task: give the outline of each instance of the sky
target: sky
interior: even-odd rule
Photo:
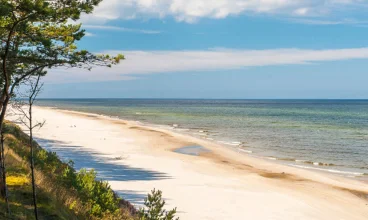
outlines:
[[[92,14],[82,16],[79,21],[87,35],[78,43],[78,47],[95,53],[124,54],[127,59],[112,68],[96,68],[91,71],[80,69],[51,69],[44,80],[45,86],[40,98],[202,98],[269,99],[368,99],[368,13],[368,0],[123,0],[104,0]]]

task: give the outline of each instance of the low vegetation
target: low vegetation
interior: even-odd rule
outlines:
[[[165,202],[162,198],[162,191],[158,190],[156,191],[154,188],[145,200],[144,204],[145,204],[146,209],[142,208],[139,210],[138,215],[140,220],[175,220],[173,219],[177,220],[180,218],[175,218],[176,210],[176,208],[170,211],[166,211],[164,208]]]
[[[167,212],[163,209],[165,204],[163,200],[161,191],[153,190],[145,201],[146,209],[143,208],[138,211],[128,202],[118,197],[110,187],[108,183],[96,178],[97,173],[93,170],[82,169],[77,172],[73,167],[73,162],[63,163],[54,152],[49,152],[43,149],[35,142],[35,178],[36,176],[38,210],[40,219],[116,219],[161,220],[173,220],[175,217],[176,209]],[[29,163],[29,148],[27,144],[28,136],[20,130],[20,128],[12,123],[6,122],[4,128],[5,137],[6,156],[5,161],[7,165],[7,181],[11,214],[11,219],[34,219],[32,200],[32,190]],[[0,198],[0,219],[7,218],[6,214],[6,205],[4,200]]]

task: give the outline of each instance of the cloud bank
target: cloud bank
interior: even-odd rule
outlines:
[[[224,18],[229,16],[247,13],[250,14],[281,14],[289,16],[317,16],[329,14],[336,12],[340,13],[345,10],[356,10],[363,11],[367,9],[368,3],[366,0],[123,0],[104,0],[95,10],[93,14],[83,17],[83,21],[89,23],[104,23],[111,20],[120,19],[151,18],[155,18],[174,17],[177,21],[194,22],[202,18],[213,18],[217,19]]]
[[[145,74],[170,73],[179,73],[184,74],[189,72],[208,71],[221,71],[233,69],[240,69],[248,67],[287,65],[300,65],[320,62],[359,59],[368,59],[368,48],[353,48],[349,49],[312,50],[296,49],[251,50],[212,49],[214,50],[192,51],[104,51],[103,53],[115,54],[122,53],[128,58],[120,64],[111,68],[96,68],[91,71],[80,69],[51,69],[45,79],[46,82],[53,83],[84,82],[99,81],[130,80]]]
[[[83,25],[82,27],[87,29],[90,30],[108,30],[113,31],[128,32],[146,34],[159,34],[163,32],[156,30],[132,29],[132,28],[117,27],[117,26],[96,25]],[[87,33],[86,35],[88,36]]]

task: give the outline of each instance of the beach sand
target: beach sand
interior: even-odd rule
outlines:
[[[282,220],[297,219],[324,219],[329,220],[342,219],[349,220],[368,219],[368,184],[355,180],[327,174],[292,167],[248,156],[208,141],[153,127],[144,126],[140,123],[115,119],[104,116],[40,107],[34,107],[34,117],[36,121],[46,120],[45,126],[35,132],[36,139],[43,147],[55,151],[64,158],[74,159],[76,167],[94,168],[104,180],[108,180],[114,190],[120,195],[137,206],[142,205],[144,198],[148,192],[154,188],[162,190],[167,203],[167,208],[177,207],[179,217],[184,220],[211,219],[217,220],[232,219],[278,219]],[[187,146],[201,146],[206,148],[196,157],[196,147],[180,149]],[[10,115],[7,119],[14,119]]]

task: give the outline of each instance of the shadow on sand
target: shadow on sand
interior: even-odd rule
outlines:
[[[35,139],[41,147],[49,151],[56,152],[60,159],[64,161],[73,160],[75,169],[78,170],[83,168],[96,170],[99,179],[110,181],[146,181],[172,178],[165,173],[139,168],[131,167],[109,157],[105,154],[83,148],[79,146],[73,146],[69,145],[65,142],[51,140],[38,138]],[[132,191],[126,190],[128,191],[115,191],[125,199],[136,205],[142,205],[147,194],[143,194],[140,192]]]
[[[121,197],[135,205],[142,206],[144,205],[144,200],[147,196],[147,194],[143,192],[138,191],[124,190],[116,190],[115,192]]]
[[[168,179],[171,178],[167,174],[146,169],[136,168],[126,165],[119,163],[117,163],[118,161],[106,156],[106,154],[104,154],[90,150],[86,150],[85,148],[78,146],[71,146],[64,142],[56,141],[45,139],[36,138],[35,140],[39,143],[40,146],[49,151],[56,152],[59,157],[64,161],[73,160],[75,169],[78,170],[82,168],[91,169],[95,169],[98,173],[98,177],[104,180],[113,181],[138,181],[143,180],[147,181],[152,180]]]

